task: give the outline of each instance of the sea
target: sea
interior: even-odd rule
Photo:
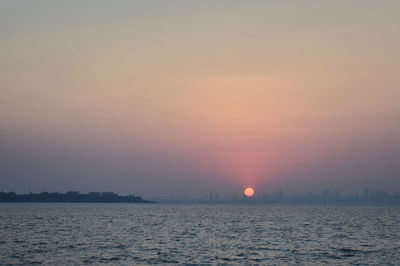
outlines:
[[[59,203],[0,203],[0,265],[11,265],[15,264],[78,265],[84,264],[139,265],[157,264],[164,265],[213,265],[217,264],[236,265],[322,265],[326,264],[341,265],[345,264],[364,265],[400,265],[400,206],[334,205],[234,204],[135,204]]]

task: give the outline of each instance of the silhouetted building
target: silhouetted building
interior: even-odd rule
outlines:
[[[116,195],[117,194],[115,194],[112,192],[103,192],[101,193],[102,197],[112,197]]]
[[[210,192],[209,200],[212,201],[214,200],[214,193],[212,192]]]

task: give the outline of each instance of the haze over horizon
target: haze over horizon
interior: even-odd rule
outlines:
[[[49,191],[111,191],[122,194],[133,193],[142,197],[201,196],[213,191],[225,196],[241,193],[246,186],[253,186],[257,192],[275,192],[281,189],[289,193],[303,193],[327,188],[347,192],[360,191],[365,188],[391,192],[400,190],[400,1],[342,1],[320,2],[244,1],[37,1],[6,1],[0,3],[0,188],[19,193]]]

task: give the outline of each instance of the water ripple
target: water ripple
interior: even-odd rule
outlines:
[[[155,204],[149,205],[129,204],[13,204],[0,204],[0,264],[48,264],[52,265],[65,264],[120,264],[124,265],[139,264],[238,264],[300,264],[304,265],[335,264],[361,264],[400,265],[400,231],[397,226],[400,222],[400,207],[335,206],[237,205],[179,205]]]

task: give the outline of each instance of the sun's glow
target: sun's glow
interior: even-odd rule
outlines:
[[[244,190],[244,194],[248,197],[252,197],[254,194],[254,189],[250,187],[249,187]]]

